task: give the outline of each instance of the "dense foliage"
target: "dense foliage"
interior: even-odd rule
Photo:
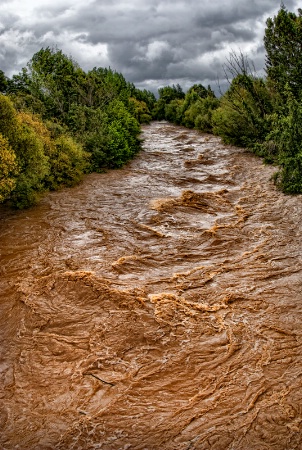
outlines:
[[[153,117],[158,120],[167,120],[180,125],[183,125],[190,128],[196,128],[200,130],[209,132],[212,131],[212,123],[211,125],[212,112],[218,107],[219,103],[209,85],[207,89],[202,84],[196,84],[191,87],[186,94],[184,93],[179,85],[175,86],[169,86],[159,89],[159,98],[153,110]]]
[[[79,182],[85,173],[120,167],[132,158],[139,149],[140,123],[149,123],[152,119],[165,120],[191,128],[220,135],[225,142],[246,147],[279,168],[274,177],[277,186],[286,193],[302,193],[302,9],[297,14],[287,11],[283,5],[274,18],[268,18],[264,39],[266,54],[266,79],[256,76],[252,65],[244,55],[232,53],[225,65],[225,74],[230,83],[227,92],[218,99],[210,87],[195,83],[185,94],[180,85],[160,87],[158,100],[148,90],[140,90],[126,81],[123,75],[106,68],[95,68],[85,73],[71,57],[62,54],[62,50],[47,48],[36,53],[22,71],[10,79],[0,70],[0,202],[8,201],[19,209],[36,203],[44,191],[72,185]]]
[[[298,9],[298,15],[287,11],[283,6],[276,17],[267,19],[267,27],[265,31],[264,42],[266,50],[266,69],[269,81],[271,86],[282,98],[286,100],[286,95],[284,88],[287,84],[296,99],[302,100],[302,10]]]
[[[156,100],[154,95],[149,91],[136,89],[134,85],[127,82],[121,74],[105,68],[94,68],[86,74],[73,59],[63,54],[61,50],[46,48],[37,52],[19,74],[9,79],[0,70],[0,139],[0,202],[8,201],[18,208],[27,207],[37,202],[43,192],[50,189],[58,189],[63,186],[72,186],[80,181],[84,173],[120,167],[132,158],[139,149],[140,123],[148,123],[152,118],[151,112]]]
[[[201,85],[195,85],[184,95],[180,87],[166,87],[159,90],[159,99],[154,110],[154,118],[170,120],[169,121],[206,132],[212,132],[221,136],[224,142],[246,147],[265,159],[266,163],[274,163],[279,169],[274,178],[276,185],[286,193],[302,193],[302,27],[302,10],[298,9],[298,14],[287,11],[283,5],[275,17],[267,19],[264,41],[266,52],[266,80],[256,76],[253,66],[243,54],[231,53],[225,68],[226,77],[229,81],[229,88],[218,101],[210,87],[206,88]]]

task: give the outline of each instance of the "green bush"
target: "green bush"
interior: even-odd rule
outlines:
[[[140,147],[140,141],[138,137],[140,132],[140,127],[138,122],[125,107],[124,103],[118,100],[115,100],[108,105],[106,112],[96,111],[96,116],[97,120],[94,127],[90,124],[88,129],[94,131],[87,131],[84,140],[84,147],[86,151],[90,153],[92,170],[99,172],[109,168],[115,168],[120,167],[128,161],[136,154]],[[92,115],[91,120],[94,120]]]
[[[219,104],[219,100],[214,97],[207,96],[206,98],[199,98],[193,103],[189,107],[185,112],[183,119],[182,124],[190,128],[195,128],[203,132],[212,132],[212,115],[214,110],[218,108]]]
[[[71,186],[80,181],[88,166],[88,154],[84,152],[82,146],[78,144],[69,136],[65,134],[65,129],[54,122],[48,121],[49,130],[38,116],[23,111],[17,112],[9,98],[0,95],[0,130],[1,134],[0,147],[0,202],[9,199],[15,207],[22,208],[30,206],[36,203],[46,189],[57,189],[63,186]],[[7,168],[10,163],[10,170]]]
[[[277,185],[283,192],[295,194],[302,193],[302,104],[296,100],[291,92],[287,88],[287,115],[277,116],[276,114],[271,132],[268,135],[266,141],[274,145],[277,156],[277,163],[282,167],[276,174],[274,178]]]
[[[5,137],[10,141],[14,139],[15,137],[18,126],[18,122],[17,118],[16,111],[12,102],[7,96],[0,94],[0,131],[4,137]]]
[[[174,99],[165,106],[165,119],[169,121],[178,125],[180,125],[182,121],[182,109],[184,101],[183,99]]]
[[[78,144],[70,137],[65,135],[62,135],[56,139],[54,143],[54,149],[49,159],[50,169],[50,173],[45,176],[44,185],[48,188],[55,190],[67,186],[73,186],[81,181],[82,177],[88,166],[88,154],[84,152],[82,146]]]
[[[152,116],[146,103],[142,100],[137,100],[136,98],[130,97],[129,101],[130,111],[131,113],[139,123],[144,124],[142,123],[148,124],[152,121]]]
[[[16,134],[16,137],[13,143],[13,147],[16,154],[18,163],[20,167],[20,174],[16,181],[16,186],[11,197],[14,205],[18,208],[22,208],[30,206],[34,204],[39,200],[41,193],[45,190],[43,182],[46,175],[48,175],[50,171],[49,158],[45,155],[43,142],[35,132],[27,125],[21,123]]]
[[[16,156],[16,161],[20,170],[19,174],[16,178],[14,188],[11,192],[10,198],[16,208],[21,208],[29,206],[35,203],[39,197],[39,194],[44,190],[43,181],[45,175],[49,173],[49,169],[48,158],[44,151],[44,136],[40,136],[33,126],[29,125],[27,122],[28,117],[22,113],[18,114],[15,110],[12,103],[9,98],[0,95],[0,131],[7,140],[13,151]]]
[[[19,168],[16,160],[16,156],[7,139],[0,133],[0,203],[8,199],[11,193],[15,189],[16,183],[16,178],[19,173]]]
[[[223,138],[224,142],[251,148],[256,143],[263,142],[270,129],[270,121],[269,117],[272,111],[271,95],[262,79],[256,78],[250,75],[238,75],[232,82],[229,89],[221,100],[220,106],[212,115],[213,130],[214,134],[218,134]]]
[[[186,97],[180,85],[178,83],[177,85],[167,86],[158,89],[159,97],[158,101],[155,103],[152,114],[154,119],[159,120],[171,120],[167,117],[175,116],[178,103],[174,101],[178,100],[182,100]],[[172,101],[171,108],[167,108]]]
[[[139,149],[140,142],[138,138],[140,131],[140,127],[138,122],[127,110],[122,102],[118,101],[114,101],[108,108],[108,116],[109,120],[107,148],[107,159],[108,167],[111,168],[120,167],[132,158],[136,154]]]

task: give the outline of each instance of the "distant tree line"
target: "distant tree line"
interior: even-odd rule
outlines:
[[[140,148],[140,123],[149,123],[152,118],[151,112],[156,101],[155,95],[148,91],[136,89],[133,84],[126,82],[122,74],[103,68],[95,68],[87,73],[80,68],[77,63],[57,49],[46,48],[37,52],[19,74],[10,79],[0,70],[0,202],[8,202],[18,208],[28,207],[36,203],[45,191],[58,189],[65,186],[72,186],[80,181],[85,173],[120,167],[132,158]]]
[[[275,17],[267,19],[264,40],[266,52],[266,79],[256,76],[252,63],[242,54],[231,53],[225,65],[225,73],[229,83],[229,88],[221,98],[217,99],[210,87],[206,88],[201,85],[193,85],[185,95],[180,86],[168,86],[159,89],[159,98],[153,111],[153,117],[159,120],[163,119],[189,127],[221,136],[225,143],[246,147],[258,155],[264,158],[265,162],[279,166],[274,178],[276,185],[285,193],[302,193],[302,12],[300,8],[297,14],[289,12],[283,5]]]

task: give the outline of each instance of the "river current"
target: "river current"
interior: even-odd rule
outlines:
[[[123,169],[90,175],[77,187],[49,194],[34,209],[18,212],[0,209],[0,336],[0,448],[6,450],[91,450],[132,450],[297,450],[302,448],[301,316],[302,306],[302,196],[286,196],[276,190],[270,178],[275,169],[244,150],[222,144],[219,138],[162,122],[143,127],[143,151]]]

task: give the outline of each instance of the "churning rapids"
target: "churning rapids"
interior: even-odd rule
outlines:
[[[274,168],[265,166],[254,156],[238,148],[222,145],[219,138],[156,121],[143,129],[143,151],[124,169],[89,175],[79,187],[49,194],[38,207],[18,213],[1,208],[0,233],[1,264],[0,271],[1,344],[0,425],[2,450],[70,449],[215,450],[302,449],[301,421],[302,409],[301,369],[302,249],[302,196],[286,196],[277,191],[270,180]]]

